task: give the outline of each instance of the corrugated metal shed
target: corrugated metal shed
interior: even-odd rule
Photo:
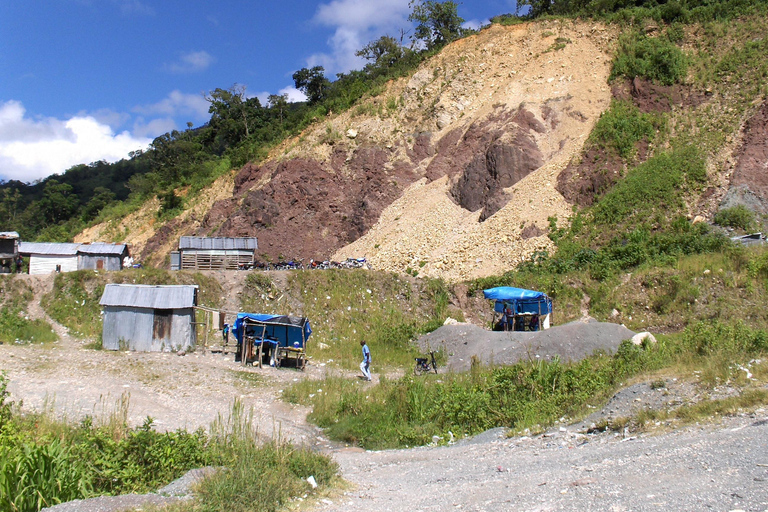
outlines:
[[[125,244],[117,244],[97,242],[98,243],[85,244],[81,244],[78,249],[78,253],[88,254],[111,255],[121,256],[127,249]]]
[[[116,284],[107,284],[100,302],[101,306],[121,306],[138,308],[161,309],[181,309],[195,307],[198,285],[169,285],[163,286]]]
[[[59,243],[37,242],[20,242],[19,247],[19,253],[26,255],[70,256],[76,256],[76,255],[81,244],[73,243]]]
[[[234,238],[220,237],[203,237],[181,236],[179,244],[179,250],[186,250],[190,249],[209,250],[254,250],[258,249],[257,238],[253,237]]]

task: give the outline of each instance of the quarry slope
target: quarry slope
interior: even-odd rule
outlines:
[[[259,237],[260,257],[274,262],[280,258],[335,259],[366,256],[375,268],[400,272],[416,268],[420,275],[459,280],[505,271],[534,251],[549,248],[548,217],[568,218],[572,208],[555,189],[557,175],[579,151],[601,113],[610,105],[611,91],[606,82],[610,67],[610,47],[616,36],[598,24],[568,21],[547,21],[507,27],[496,25],[454,43],[425,63],[411,76],[390,82],[384,89],[340,115],[330,115],[279,147],[262,164],[250,163],[233,175],[222,177],[211,189],[188,198],[189,211],[165,224],[151,218],[158,206],[149,205],[110,228],[112,235],[124,233],[123,240],[133,244],[134,254],[149,265],[164,265],[180,235]],[[78,237],[84,239],[104,238],[111,232],[101,225]]]

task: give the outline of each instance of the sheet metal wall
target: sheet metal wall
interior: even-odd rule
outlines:
[[[105,306],[103,321],[103,348],[109,350],[126,350],[142,352],[167,352],[190,349],[196,345],[196,333],[194,323],[195,314],[193,308],[180,309],[172,310],[170,337],[166,339],[155,339],[153,335],[154,319],[154,309],[111,306]]]
[[[120,256],[110,255],[80,254],[78,256],[78,268],[82,270],[94,270],[98,269],[98,261],[103,260],[103,270],[110,271],[117,271],[122,269],[122,259]]]
[[[61,265],[61,272],[69,272],[78,270],[78,259],[76,255],[69,255],[65,256],[57,255],[30,255],[29,274],[49,274],[56,271],[56,265]]]

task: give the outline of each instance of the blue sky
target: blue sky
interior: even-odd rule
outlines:
[[[353,53],[381,35],[399,36],[401,30],[411,31],[408,0],[247,1],[157,0],[26,0],[0,2],[0,180],[16,179],[29,182],[62,172],[73,165],[101,160],[114,161],[127,157],[129,151],[144,148],[157,136],[174,129],[185,130],[188,121],[197,127],[210,119],[203,93],[237,84],[245,86],[248,95],[266,99],[267,94],[288,93],[291,100],[303,99],[293,87],[292,73],[301,68],[322,65],[329,77],[364,65]],[[475,29],[494,15],[514,12],[515,0],[462,0],[458,13]]]

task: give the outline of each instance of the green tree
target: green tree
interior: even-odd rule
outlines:
[[[383,69],[391,67],[405,56],[405,49],[400,45],[396,39],[388,35],[384,35],[378,39],[369,43],[364,47],[356,52],[355,55],[364,58],[370,62],[366,67],[370,66],[375,69]]]
[[[277,94],[269,95],[268,100],[268,107],[277,113],[280,121],[281,127],[283,123],[283,117],[288,105],[288,93],[285,94]]]
[[[115,200],[116,194],[106,187],[98,186],[93,190],[93,196],[83,209],[83,220],[86,222],[96,217],[103,208]]]
[[[463,36],[466,30],[460,26],[465,20],[458,15],[458,3],[451,1],[439,2],[432,0],[410,0],[409,5],[412,10],[408,20],[417,23],[414,36],[416,40],[422,40],[428,50],[441,47],[450,42]]]
[[[44,189],[42,198],[38,204],[40,212],[45,222],[49,224],[55,224],[69,219],[77,211],[79,204],[79,199],[73,192],[73,188],[70,184],[60,183],[55,179],[51,179],[47,181]]]
[[[330,83],[324,74],[324,68],[321,66],[315,66],[310,69],[304,68],[297,71],[292,75],[296,88],[302,91],[308,97],[309,103],[316,103],[325,98],[326,93]]]

